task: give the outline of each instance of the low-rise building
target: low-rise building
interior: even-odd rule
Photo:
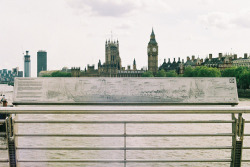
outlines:
[[[4,69],[0,70],[0,83],[13,84],[14,82],[14,78],[17,77],[23,77],[23,71],[19,71],[19,68],[17,67],[15,68],[11,69],[13,70]]]
[[[175,70],[177,74],[183,74],[184,64],[184,58],[181,63],[180,59],[179,57],[177,63],[174,57],[173,62],[170,61],[170,57],[168,60],[168,61],[167,63],[165,58],[163,63],[159,68],[159,70],[165,69],[163,70],[168,71]]]
[[[232,65],[238,67],[242,66],[247,67],[249,67],[250,69],[250,55],[249,57],[247,53],[245,53],[243,58],[241,57],[232,61]]]
[[[224,69],[232,67],[232,61],[237,59],[237,54],[225,54],[219,53],[219,56],[217,58],[213,58],[211,53],[210,55],[209,53],[209,58],[206,58],[203,64],[202,65],[210,67],[214,67],[219,69],[220,70],[224,70]]]

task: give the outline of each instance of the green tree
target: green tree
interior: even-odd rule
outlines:
[[[216,68],[209,67],[205,66],[201,66],[203,67],[198,68],[197,75],[197,77],[220,77],[221,75],[220,71]]]
[[[60,71],[55,71],[57,72],[54,72],[50,75],[53,77],[71,77],[71,73],[64,72]]]
[[[146,71],[148,72],[144,72],[142,75],[142,77],[154,77],[153,73],[150,71]]]
[[[239,67],[235,69],[235,75],[237,83],[239,88],[242,88],[243,84],[243,81],[240,80],[240,75],[244,73],[246,73],[246,71],[250,70],[246,67]]]
[[[195,77],[198,77],[199,73],[201,67],[195,67],[192,74],[194,78]]]
[[[166,73],[166,77],[177,77],[178,75],[175,70],[171,70],[167,72]]]
[[[200,67],[197,67],[193,69],[191,68],[193,67],[187,67],[184,72],[184,77],[220,77],[221,75],[220,71],[216,68],[215,68],[204,66]]]
[[[234,77],[236,78],[237,86],[238,88],[247,89],[249,88],[250,76],[249,77],[250,73],[250,69],[247,67],[230,67],[232,68],[228,68],[222,71],[222,77]]]
[[[156,77],[166,77],[166,71],[163,69],[161,69],[161,70],[157,72]]]
[[[190,66],[189,66],[185,68],[184,72],[183,77],[193,77],[193,73],[194,69]]]
[[[52,77],[51,74],[45,74],[43,75],[41,76],[43,77]]]
[[[221,71],[221,76],[224,77],[235,77],[236,75],[236,67],[231,67],[233,68],[227,68]]]
[[[239,82],[240,88],[245,89],[249,89],[250,87],[250,70],[244,70],[239,76]]]

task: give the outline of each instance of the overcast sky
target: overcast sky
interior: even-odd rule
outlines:
[[[48,55],[48,70],[53,70],[60,69],[65,66],[70,68],[74,66],[83,68],[89,64],[95,64],[96,69],[99,58],[103,64],[105,60],[105,40],[111,38],[111,30],[113,33],[113,39],[118,39],[120,43],[120,56],[122,60],[122,66],[132,65],[134,57],[136,59],[137,67],[140,68],[147,65],[147,46],[153,26],[159,48],[159,65],[163,63],[164,59],[180,57],[186,61],[186,57],[194,55],[204,59],[211,52],[214,58],[220,52],[224,53],[229,52],[235,53],[242,57],[244,53],[250,53],[250,0],[0,0],[0,69],[18,67],[23,71],[23,54],[27,49],[30,53],[31,57],[32,76],[36,77],[37,64],[36,56],[38,50],[46,50]]]

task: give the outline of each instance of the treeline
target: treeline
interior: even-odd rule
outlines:
[[[71,73],[59,71],[55,71],[55,72],[50,73],[52,74],[45,74],[41,77],[71,77]]]
[[[142,74],[142,77],[235,77],[237,81],[237,87],[243,89],[249,89],[250,87],[250,68],[246,67],[235,67],[227,68],[221,71],[219,69],[210,67],[203,66],[199,67],[193,68],[190,66],[186,68],[185,67],[184,74],[179,75],[174,71],[176,70],[169,71],[161,70],[157,72],[155,76],[153,74],[151,71],[148,71]]]

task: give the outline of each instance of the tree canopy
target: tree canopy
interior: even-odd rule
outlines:
[[[166,77],[177,77],[178,75],[175,70],[171,70],[167,72],[166,73]]]
[[[247,67],[231,67],[226,69],[221,72],[222,77],[235,77],[237,82],[237,87],[244,89],[249,89],[250,85],[250,69]]]
[[[71,73],[59,71],[55,71],[55,72],[50,73],[52,74],[45,74],[41,77],[71,77]]]
[[[142,76],[143,77],[154,77],[153,73],[151,72],[153,71],[147,71],[143,73]]]
[[[162,69],[156,73],[156,77],[166,77],[166,71],[163,69]]]
[[[193,74],[194,68],[193,68],[190,66],[189,66],[185,68],[184,72],[183,77],[193,77]]]
[[[184,75],[182,76],[187,77],[220,77],[221,75],[220,71],[216,68],[215,68],[204,66],[193,68],[191,66],[187,67],[184,71]]]

